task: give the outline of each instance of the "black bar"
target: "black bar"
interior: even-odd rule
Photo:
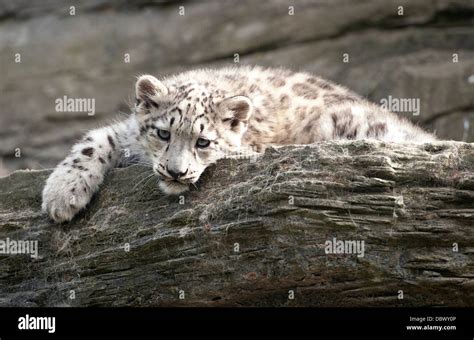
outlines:
[[[292,337],[299,336],[316,336],[352,338],[356,337],[399,338],[425,338],[474,339],[474,308],[363,308],[359,309],[353,308],[225,308],[2,308],[0,312],[0,340],[29,336],[36,339],[39,335],[47,338],[96,337],[129,337],[133,339],[150,334],[161,337],[178,335],[191,337],[204,336],[238,336],[244,338],[250,335],[259,337],[276,336]],[[30,316],[55,316],[55,332],[51,334],[46,330],[18,330],[19,317],[25,317],[27,313]],[[407,326],[455,326],[457,330],[407,330]],[[420,319],[424,317],[432,317],[431,321]],[[451,317],[450,321],[441,317]],[[419,319],[410,321],[410,317]]]

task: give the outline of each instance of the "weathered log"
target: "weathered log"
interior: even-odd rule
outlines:
[[[165,197],[156,190],[155,178],[146,178],[149,169],[137,166],[112,171],[88,208],[67,225],[53,225],[40,210],[42,186],[50,171],[19,171],[0,179],[0,240],[38,240],[39,257],[35,259],[28,255],[0,255],[0,306],[294,306],[474,306],[474,144],[443,142],[420,145],[356,141],[321,143],[309,146],[292,146],[268,149],[260,159],[224,160],[206,172],[197,188],[181,197]],[[365,241],[365,254],[327,254],[326,242],[335,239],[342,241]]]

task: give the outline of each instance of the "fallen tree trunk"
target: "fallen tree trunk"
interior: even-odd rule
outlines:
[[[474,144],[447,142],[417,145],[357,141],[323,143],[310,146],[291,146],[269,150],[258,160],[223,160],[206,173],[198,189],[179,197],[164,197],[156,190],[155,179],[146,180],[147,169],[136,166],[112,171],[86,211],[66,225],[53,225],[40,210],[42,186],[50,171],[19,171],[0,179],[0,240],[37,240],[39,244],[37,260],[27,255],[0,255],[0,306],[7,306],[265,306],[474,306],[474,300]],[[364,241],[364,252],[336,254],[328,253],[327,241]]]

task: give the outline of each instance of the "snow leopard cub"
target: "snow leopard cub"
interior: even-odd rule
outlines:
[[[179,194],[187,190],[190,184],[196,182],[206,167],[227,155],[238,153],[241,147],[248,147],[261,152],[267,145],[306,144],[325,140],[344,139],[375,139],[394,142],[403,141],[421,142],[432,141],[435,137],[394,114],[366,100],[343,87],[304,72],[292,72],[288,70],[256,67],[237,67],[233,68],[193,70],[160,80],[150,75],[140,76],[136,84],[136,103],[132,115],[124,121],[89,132],[72,149],[70,154],[56,168],[47,180],[43,193],[43,208],[55,222],[69,221],[88,204],[110,168],[127,163],[127,159],[140,159],[153,165],[153,170],[160,179],[159,187],[164,194]]]

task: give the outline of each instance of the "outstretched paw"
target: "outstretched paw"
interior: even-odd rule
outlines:
[[[85,174],[81,174],[80,170],[69,168],[61,167],[55,169],[48,179],[42,194],[42,208],[55,222],[59,223],[69,221],[81,210],[89,203],[95,191],[97,186],[92,184],[93,181],[84,179]]]

